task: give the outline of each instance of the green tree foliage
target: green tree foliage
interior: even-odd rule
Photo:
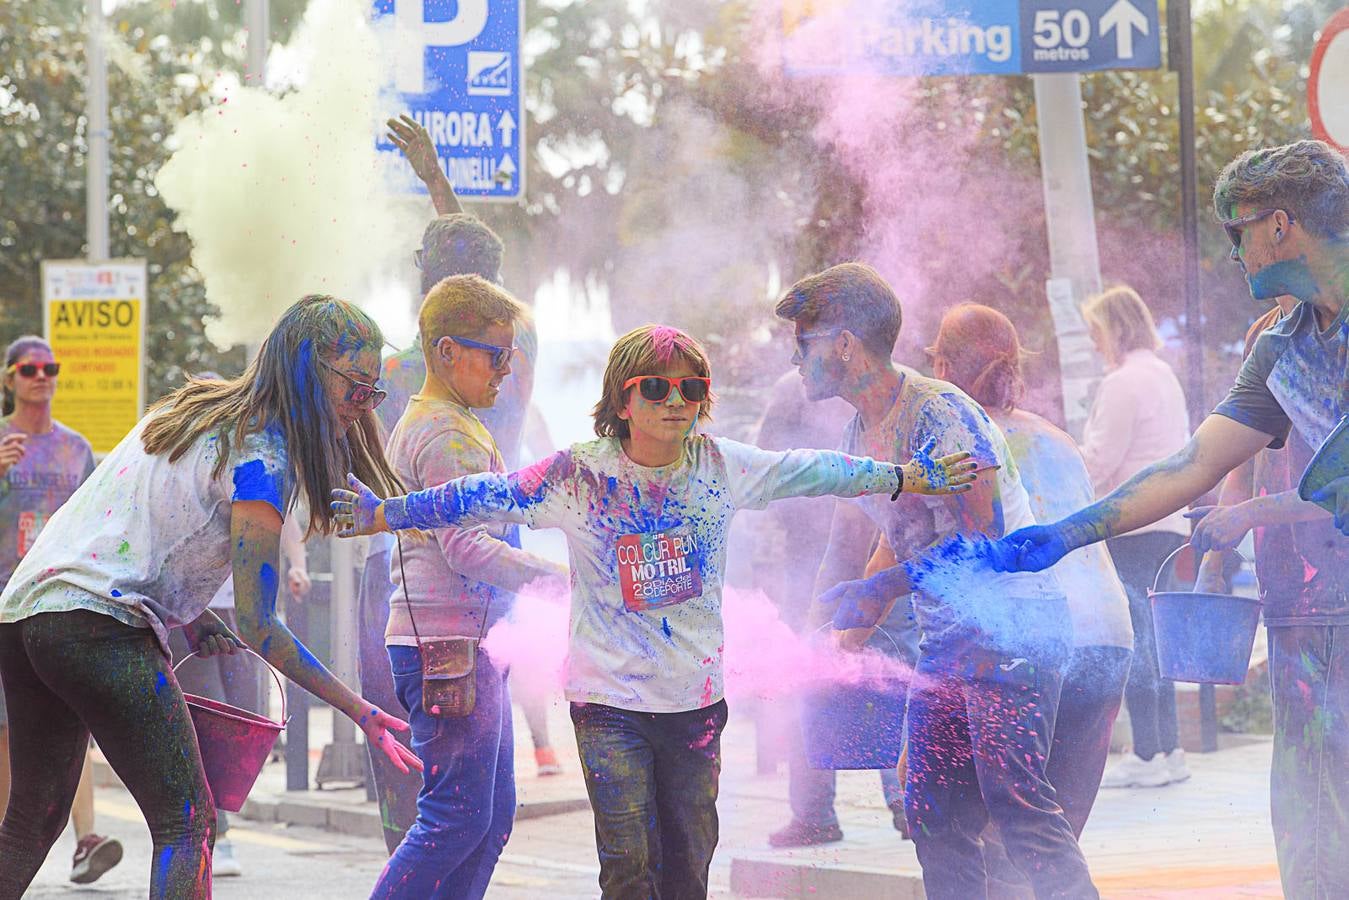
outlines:
[[[176,4],[151,3],[122,4],[108,22],[110,160],[109,183],[110,253],[113,257],[145,257],[149,263],[147,397],[153,399],[182,383],[184,373],[214,370],[230,375],[242,369],[243,349],[221,352],[203,337],[204,319],[219,312],[206,300],[201,279],[192,267],[190,239],[172,230],[172,214],[155,191],[153,178],[169,152],[165,142],[177,122],[206,103],[210,81],[223,65],[235,66],[241,54],[238,3],[189,1]],[[43,3],[0,3],[0,125],[7,139],[0,142],[0,169],[4,183],[0,202],[0,341],[22,332],[42,332],[39,261],[85,256],[85,157],[87,152],[83,4],[77,0],[50,0]],[[283,34],[301,1],[273,2],[273,14]]]

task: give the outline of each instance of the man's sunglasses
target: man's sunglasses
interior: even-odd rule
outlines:
[[[1280,211],[1276,208],[1268,208],[1243,216],[1237,217],[1223,221],[1222,225],[1233,246],[1231,253],[1233,259],[1237,258],[1242,245],[1244,229],[1251,224],[1262,220]]]
[[[636,384],[642,398],[651,403],[662,403],[668,398],[673,388],[678,387],[680,395],[685,402],[696,403],[705,401],[710,393],[710,378],[693,376],[675,379],[664,376],[649,375],[630,378],[623,385],[624,392]]]
[[[446,336],[452,341],[463,346],[486,351],[492,354],[490,362],[493,368],[499,371],[505,370],[517,351],[517,347],[505,347],[456,336]]]
[[[350,384],[345,397],[346,402],[372,410],[378,407],[387,396],[387,392],[367,383],[362,382],[323,361],[319,361],[321,365],[347,380]]]
[[[54,378],[59,374],[60,368],[60,362],[52,362],[39,365],[32,363],[18,364],[12,367],[21,377],[28,378],[33,378],[37,376],[39,370],[49,378]]]
[[[813,339],[833,336],[840,333],[845,329],[837,328],[831,329],[797,334],[795,337],[796,345],[798,352],[801,357],[805,357],[808,352],[808,341]]]

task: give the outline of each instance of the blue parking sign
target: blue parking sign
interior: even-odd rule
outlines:
[[[523,71],[520,48],[523,25],[523,0],[374,0],[374,24],[385,36],[393,74],[391,88],[401,100],[403,109],[429,131],[442,167],[459,196],[490,200],[518,200],[523,196],[525,169],[520,150],[524,144]],[[399,154],[381,131],[376,142],[377,150]]]

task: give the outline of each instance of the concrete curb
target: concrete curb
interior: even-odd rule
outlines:
[[[921,875],[903,873],[888,869],[829,864],[815,861],[797,861],[766,857],[734,857],[731,864],[731,891],[736,896],[762,898],[864,897],[868,900],[924,900],[925,896]]]
[[[258,793],[248,798],[238,816],[252,821],[318,828],[348,835],[368,837],[383,842],[383,831],[378,807],[372,802],[356,804],[326,800],[320,792],[288,792],[281,794]],[[555,800],[524,802],[517,807],[515,820],[519,821],[588,810],[590,805],[586,796]],[[95,755],[93,771],[94,785],[100,787],[122,787],[121,781],[106,761]]]

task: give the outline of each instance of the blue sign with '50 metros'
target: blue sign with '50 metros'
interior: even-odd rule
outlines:
[[[406,112],[428,129],[442,167],[458,195],[487,200],[517,200],[523,196],[525,168],[521,149],[524,144],[523,73],[521,54],[523,0],[374,0],[374,23],[392,73],[392,88]],[[398,150],[380,134],[377,149],[396,154]]]
[[[1157,0],[906,0],[784,0],[782,55],[786,69],[791,74],[870,73],[905,76],[988,75],[1158,68],[1161,62]]]

